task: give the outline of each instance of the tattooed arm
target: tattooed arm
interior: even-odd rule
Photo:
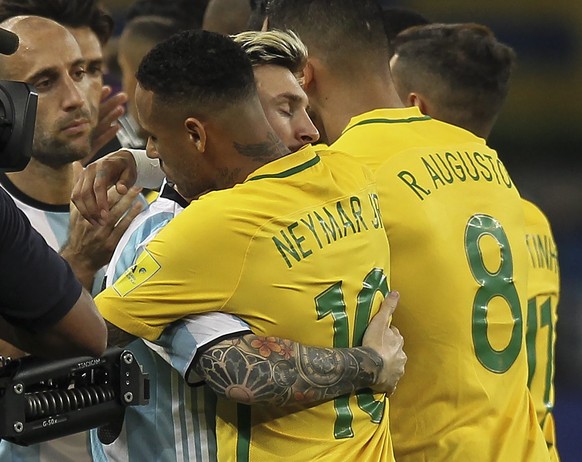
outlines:
[[[392,292],[386,299],[379,313],[372,319],[364,336],[363,346],[354,348],[321,348],[305,346],[289,340],[270,337],[261,337],[250,334],[218,343],[201,353],[196,364],[196,371],[217,394],[245,404],[267,404],[279,406],[298,404],[304,405],[328,400],[369,387],[376,391],[391,394],[404,371],[406,356],[402,350],[403,340],[396,328],[389,326],[389,321],[398,299],[398,293]]]
[[[197,371],[214,391],[229,399],[248,404],[264,403],[281,406],[298,402],[308,403],[328,400],[373,385],[383,362],[381,356],[368,348],[338,349],[308,347],[289,340],[270,337],[261,337],[250,334],[242,337],[224,341],[208,349],[201,355],[197,365]]]

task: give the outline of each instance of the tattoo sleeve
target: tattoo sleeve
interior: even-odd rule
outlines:
[[[108,345],[111,346],[125,347],[129,343],[136,339],[137,337],[129,333],[106,320],[105,321],[107,326],[108,332]]]
[[[280,406],[301,404],[306,405],[333,399],[339,396],[351,393],[374,384],[383,363],[381,357],[371,349],[363,347],[349,348],[322,348],[305,346],[289,340],[272,337],[261,337],[250,334],[244,336],[222,341],[201,353],[195,366],[198,373],[214,391],[225,398],[248,404],[266,404]]]

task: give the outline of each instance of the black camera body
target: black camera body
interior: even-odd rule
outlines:
[[[0,80],[0,171],[19,171],[25,168],[29,161],[31,156],[33,142],[38,96],[34,88],[30,85],[23,82]]]
[[[14,360],[3,360],[0,366],[0,438],[22,446],[26,446],[99,427],[99,436],[110,444],[119,434],[127,406],[144,405],[149,401],[149,379],[132,353],[128,350],[112,347],[100,358],[86,357],[52,360],[29,356]]]

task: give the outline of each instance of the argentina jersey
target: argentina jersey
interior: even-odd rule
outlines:
[[[36,229],[43,237],[50,247],[59,252],[68,240],[69,233],[70,211],[69,204],[58,204],[60,205],[47,204],[34,199],[20,191],[8,178],[4,173],[0,173],[0,185],[12,198],[17,206],[27,217],[31,223],[32,227]],[[96,273],[91,293],[94,297],[101,291],[105,274],[105,268],[102,268]]]
[[[121,432],[117,439],[109,444],[101,443],[97,430],[91,431],[91,445],[94,462],[133,461],[179,462],[183,461],[208,462],[216,461],[215,413],[216,398],[214,393],[205,386],[189,386],[200,381],[190,371],[197,349],[201,346],[216,342],[225,337],[249,332],[248,326],[238,318],[220,313],[213,313],[182,320],[169,327],[155,343],[136,340],[125,347],[132,351],[150,379],[150,399],[148,405],[127,407]],[[134,266],[137,258],[145,246],[167,223],[184,209],[188,204],[169,184],[165,182],[157,199],[133,221],[119,243],[111,261],[105,278],[106,286],[110,286],[129,268]]]
[[[19,209],[23,211],[28,218],[32,225],[44,238],[51,248],[57,251],[64,245],[68,237],[70,209],[68,204],[56,205],[47,204],[36,200],[28,196],[16,188],[4,173],[0,173],[0,186],[4,188],[14,201]]]

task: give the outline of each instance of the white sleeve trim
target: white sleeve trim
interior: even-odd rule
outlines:
[[[194,363],[198,350],[204,350],[213,344],[217,343],[226,338],[251,333],[250,327],[243,320],[230,314],[219,312],[210,312],[202,314],[191,315],[176,322],[167,327],[159,338],[154,342],[144,341],[148,347],[154,351],[179,372],[189,385],[199,384],[202,380],[195,372]]]
[[[159,160],[148,158],[144,149],[137,149],[123,148],[132,154],[136,164],[137,177],[135,186],[150,189],[158,189],[161,185],[165,177],[164,173],[160,167]]]

